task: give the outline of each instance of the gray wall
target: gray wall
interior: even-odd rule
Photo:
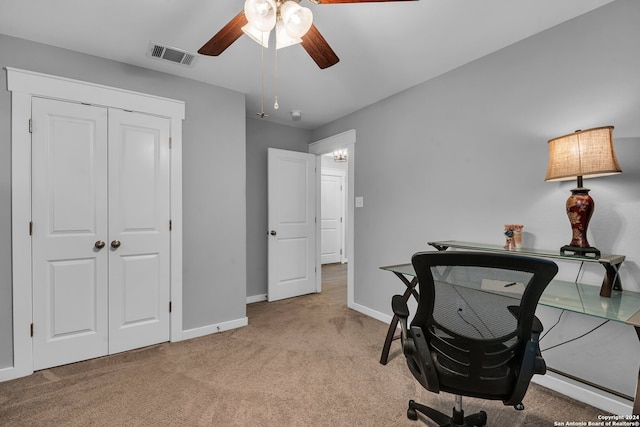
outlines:
[[[355,302],[390,316],[390,297],[404,288],[394,276],[379,270],[378,266],[407,262],[413,252],[428,249],[426,241],[450,239],[503,244],[503,223],[524,223],[526,245],[541,248],[558,248],[570,242],[571,232],[563,206],[576,182],[545,183],[548,139],[581,129],[605,125],[615,125],[614,138],[623,174],[585,181],[597,205],[590,227],[590,243],[605,252],[628,255],[621,272],[624,288],[640,292],[640,221],[640,54],[640,1],[620,0],[515,44],[313,131],[313,141],[355,128],[357,135],[355,155],[355,196],[364,196],[364,207],[355,211]],[[632,395],[638,370],[640,346],[632,328],[610,323],[582,340],[544,353],[550,365]],[[560,324],[544,342],[542,347],[576,336],[599,321],[565,314]],[[580,279],[599,286],[604,270],[598,266],[588,267]],[[575,279],[577,264],[562,265],[560,278]],[[560,315],[553,310],[541,310],[547,329]],[[592,369],[604,362],[621,369]]]
[[[246,125],[247,135],[246,149],[247,211],[246,231],[247,235],[247,297],[263,297],[267,292],[267,233],[268,229],[267,168],[267,148],[276,148],[307,153],[310,140],[310,131],[271,123],[261,119],[247,119]]]
[[[246,289],[245,102],[243,94],[198,82],[54,47],[0,35],[0,67],[15,67],[186,101],[186,117],[183,123],[183,212],[184,218],[183,251],[183,326],[185,330],[244,318]],[[2,70],[3,88],[0,92],[0,368],[12,365],[12,332],[10,232],[11,228],[10,203],[10,93],[6,89],[6,71]]]

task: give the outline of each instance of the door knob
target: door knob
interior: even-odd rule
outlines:
[[[105,246],[105,242],[101,240],[97,240],[94,245],[96,249],[101,249]]]
[[[270,234],[273,236],[274,236],[278,233],[274,230],[271,230]]]
[[[118,240],[113,240],[111,243],[111,247],[115,249],[116,249],[121,246],[121,242]]]

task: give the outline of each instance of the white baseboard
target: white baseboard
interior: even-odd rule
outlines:
[[[185,330],[182,333],[181,340],[184,340],[198,337],[243,327],[248,325],[248,317],[238,319],[219,323],[202,327]],[[18,369],[14,367],[7,367],[3,368],[0,368],[0,382],[7,381],[21,377],[30,375],[34,372],[30,370],[26,371],[23,369]]]
[[[548,372],[544,375],[534,375],[532,382],[553,390],[557,392],[615,415],[631,415],[633,402],[614,395],[552,372]]]
[[[0,382],[7,381],[26,376],[30,375],[34,372],[31,370],[27,370],[21,369],[11,366],[12,367],[0,368]]]
[[[392,316],[373,310],[368,307],[358,304],[354,302],[348,307],[354,310],[387,324],[391,324],[390,323],[392,319]]]
[[[257,302],[266,301],[267,299],[267,294],[258,294],[260,295],[248,296],[246,299],[246,304],[256,303]]]
[[[238,319],[214,324],[196,328],[185,330],[183,331],[182,338],[184,340],[221,332],[238,328],[243,327],[248,325],[248,317]]]

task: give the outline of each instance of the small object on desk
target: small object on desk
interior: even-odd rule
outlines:
[[[504,234],[506,237],[506,242],[503,249],[513,250],[511,249],[520,249],[522,246],[522,233],[523,225],[519,224],[505,224],[505,230]]]

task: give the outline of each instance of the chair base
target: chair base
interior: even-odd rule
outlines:
[[[479,412],[465,417],[462,409],[459,411],[454,408],[452,417],[434,409],[421,404],[410,399],[407,413],[407,417],[412,420],[417,420],[418,418],[417,412],[421,413],[438,424],[439,427],[461,427],[486,426],[487,419],[487,415],[485,411],[479,411]]]

